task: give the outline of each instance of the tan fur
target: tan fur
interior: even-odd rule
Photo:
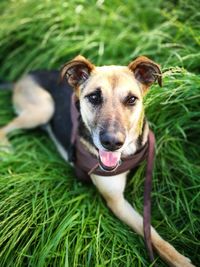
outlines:
[[[47,123],[52,116],[54,112],[54,104],[51,95],[47,92],[41,88],[28,76],[26,76],[16,83],[14,88],[13,95],[13,104],[16,112],[18,116],[5,126],[0,129],[0,144],[9,145],[9,144],[6,138],[7,134],[14,130],[21,129],[29,129],[34,128],[43,124]]]
[[[129,142],[136,139],[141,130],[141,121],[143,117],[143,113],[142,92],[132,73],[127,67],[111,66],[109,67],[98,67],[93,70],[85,88],[80,96],[80,101],[81,109],[83,116],[82,116],[86,126],[89,130],[91,129],[90,124],[94,125],[96,124],[100,127],[106,120],[110,120],[110,127],[112,127],[112,122],[117,121],[126,128],[127,138],[127,142]],[[89,94],[93,91],[100,86],[105,102],[101,110],[96,110],[94,109],[91,111],[85,96]],[[138,98],[136,107],[134,107],[131,109],[125,108],[123,102],[128,93],[132,93],[134,95]],[[124,150],[123,155],[132,154],[135,152],[135,144],[130,152],[130,147],[126,150],[129,150],[127,154]]]
[[[130,145],[124,149],[124,155],[132,154],[136,150],[134,143],[137,137],[140,133],[144,116],[144,110],[142,100],[148,89],[151,83],[142,83],[137,81],[134,76],[134,72],[143,61],[148,67],[148,63],[159,76],[161,73],[159,66],[157,64],[145,57],[141,57],[130,63],[128,67],[120,66],[113,66],[93,67],[91,70],[89,79],[87,81],[87,85],[83,87],[80,86],[80,92],[79,96],[82,116],[86,126],[92,135],[91,125],[97,124],[101,128],[102,121],[110,119],[110,124],[117,119],[126,128],[128,144]],[[125,173],[111,177],[104,177],[92,174],[91,178],[94,184],[105,199],[109,208],[111,209],[116,216],[128,225],[139,234],[143,236],[143,219],[124,198],[124,191],[126,183],[126,173]],[[160,255],[170,266],[179,267],[190,267],[194,266],[189,259],[180,254],[175,248],[161,238],[153,227],[151,231],[153,244]],[[88,104],[85,96],[93,92],[97,88],[101,88],[105,103],[101,109],[94,109]],[[136,107],[131,110],[126,109],[122,103],[122,99],[128,94],[126,93],[131,93],[138,98]],[[149,129],[148,124],[146,124],[144,130],[144,135],[143,144],[146,142]],[[160,85],[161,85],[161,75],[157,78]]]
[[[84,139],[82,138],[80,138],[80,141],[89,152],[97,157],[98,157],[98,155],[97,151],[94,147],[93,145],[92,145]]]
[[[108,206],[117,217],[129,226],[140,235],[143,236],[143,219],[139,214],[128,202],[124,197],[124,191],[126,183],[126,173],[124,173],[119,175],[110,177],[105,177],[94,175],[91,176],[93,182],[105,199]],[[167,262],[168,262],[169,266],[180,267],[190,267],[194,266],[189,259],[180,254],[176,249],[167,242],[163,240],[153,227],[151,229],[152,242],[154,246],[162,258]]]
[[[109,127],[114,127],[113,122],[118,122],[125,128],[126,134],[126,140],[121,150],[124,156],[132,154],[136,151],[136,141],[141,131],[144,115],[144,111],[142,99],[147,90],[151,84],[147,81],[137,80],[138,70],[143,62],[146,66],[150,66],[158,77],[158,81],[161,85],[160,67],[157,64],[145,57],[140,57],[128,65],[128,67],[122,66],[110,66],[96,67],[89,61],[82,56],[78,56],[73,60],[65,64],[61,71],[61,78],[67,77],[69,84],[74,87],[76,94],[80,101],[81,113],[84,122],[93,137],[94,143],[98,136],[98,132],[101,128],[103,122],[108,122]],[[54,105],[50,94],[37,85],[29,76],[23,78],[16,84],[14,92],[13,101],[18,117],[4,127],[0,129],[0,139],[5,141],[6,135],[13,130],[22,128],[23,129],[33,128],[48,122],[53,115],[54,111]],[[105,177],[91,174],[91,178],[93,182],[107,202],[108,207],[112,210],[115,215],[139,234],[143,236],[143,219],[128,202],[124,197],[124,192],[127,172],[119,175],[109,177]],[[182,255],[173,247],[161,238],[153,227],[151,229],[152,243],[160,255],[170,266],[179,267],[190,267],[194,266],[187,258]],[[89,105],[85,95],[92,93],[96,88],[101,88],[104,100],[102,109],[96,109]],[[123,100],[130,93],[137,97],[137,104],[130,109],[124,105]],[[82,67],[88,80],[85,83],[85,76],[78,79],[73,71],[77,69],[80,71]],[[144,126],[143,139],[143,144],[146,142],[149,130],[147,122]],[[96,154],[96,150],[82,138],[82,142],[91,152]],[[62,148],[57,147],[61,154],[67,161],[67,156],[63,153]],[[51,132],[50,136],[54,138]],[[57,146],[56,140],[53,140]],[[150,81],[154,80],[153,77]]]

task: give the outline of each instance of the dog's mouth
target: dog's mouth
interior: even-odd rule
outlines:
[[[106,171],[114,171],[120,165],[121,161],[121,152],[114,152],[102,150],[99,150],[99,164],[102,169]]]

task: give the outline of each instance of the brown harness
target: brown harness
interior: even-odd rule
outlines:
[[[152,178],[154,157],[155,151],[154,152],[155,142],[155,138],[153,133],[150,129],[148,137],[148,142],[143,146],[141,150],[137,152],[133,155],[125,158],[122,158],[122,162],[116,170],[109,172],[102,170],[99,166],[99,162],[97,158],[86,150],[80,140],[80,136],[78,134],[79,120],[80,114],[76,107],[76,97],[73,93],[71,101],[71,114],[72,126],[71,143],[74,148],[75,157],[73,161],[77,178],[83,181],[87,182],[91,182],[90,174],[94,174],[102,176],[111,176],[120,174],[125,172],[129,170],[132,170],[139,166],[144,160],[147,160],[146,172],[144,186],[144,198],[143,221],[143,227],[144,237],[148,253],[151,261],[153,262],[154,258],[152,245],[151,238],[151,198]]]

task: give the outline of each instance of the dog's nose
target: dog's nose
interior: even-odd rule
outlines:
[[[120,149],[123,145],[125,141],[125,135],[121,132],[109,132],[104,131],[100,132],[100,141],[103,147],[110,151],[114,151]]]

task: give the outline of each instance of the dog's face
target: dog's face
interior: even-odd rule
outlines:
[[[101,166],[106,170],[114,170],[119,164],[122,156],[134,153],[136,149],[136,142],[143,129],[144,116],[143,103],[143,97],[150,85],[157,80],[161,86],[161,74],[159,66],[157,64],[145,57],[140,57],[127,66],[110,66],[96,67],[83,57],[79,56],[65,65],[62,69],[61,76],[66,77],[70,85],[74,87],[75,92],[80,101],[80,110],[82,118],[91,135],[94,145],[98,151]]]

